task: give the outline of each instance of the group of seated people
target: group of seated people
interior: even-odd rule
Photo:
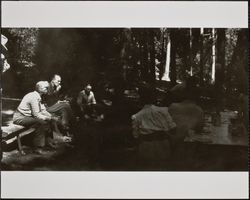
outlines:
[[[27,127],[31,127],[35,128],[35,133],[32,140],[34,152],[40,154],[45,153],[47,148],[56,148],[56,143],[54,139],[53,131],[55,131],[62,136],[64,142],[72,142],[73,137],[72,128],[75,123],[75,116],[70,104],[70,101],[66,99],[61,99],[60,95],[61,85],[61,76],[56,74],[52,77],[50,82],[46,81],[40,81],[36,83],[35,90],[25,95],[14,113],[13,118],[13,123],[19,125]],[[80,92],[77,102],[81,111],[86,113],[90,106],[96,104],[96,101],[93,92],[91,92],[91,86],[88,84],[83,91]]]
[[[61,81],[61,77],[57,74],[52,77],[51,82],[45,81],[40,81],[36,83],[35,90],[25,95],[15,112],[13,118],[13,123],[29,127],[34,127],[36,130],[33,139],[34,153],[42,154],[45,146],[55,148],[56,144],[54,140],[53,131],[57,131],[62,134],[65,142],[71,142],[73,135],[70,131],[76,120],[76,116],[72,110],[70,102],[64,99],[60,99]],[[132,124],[132,134],[136,140],[139,139],[142,148],[142,152],[146,153],[145,148],[142,144],[150,144],[147,142],[158,141],[164,142],[167,139],[175,138],[177,135],[185,132],[183,127],[188,128],[197,127],[202,119],[202,110],[198,107],[188,101],[181,104],[171,104],[171,106],[158,106],[154,105],[155,99],[155,94],[153,88],[147,85],[140,87],[139,91],[140,99],[145,105],[139,112],[131,116]],[[79,110],[84,119],[89,119],[94,112],[97,104],[91,85],[87,84],[83,90],[79,92],[76,102]],[[196,116],[189,117],[189,119],[195,119],[191,122],[186,119],[179,120],[179,116],[190,115],[190,109],[191,110],[198,115]],[[153,152],[152,148],[147,154],[149,155]],[[178,122],[186,122],[186,126]],[[187,113],[177,113],[183,111]],[[183,108],[178,109],[181,105]]]

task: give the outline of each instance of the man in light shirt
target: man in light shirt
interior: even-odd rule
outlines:
[[[168,111],[168,107],[162,107],[156,106],[154,105],[154,101],[155,95],[153,89],[147,86],[140,88],[140,92],[139,90],[141,101],[143,102],[144,106],[141,110],[132,116],[133,132],[134,137],[137,138],[143,137],[147,135],[155,134],[155,132],[166,132],[163,134],[167,134],[167,132],[175,128],[177,126],[176,125]]]
[[[94,110],[94,106],[96,105],[96,100],[94,94],[91,90],[92,90],[92,86],[89,84],[87,84],[85,88],[79,94],[77,99],[77,103],[80,108],[81,112],[87,117],[87,116],[92,114]]]
[[[57,120],[57,118],[52,116],[49,112],[47,112],[45,107],[41,102],[41,97],[42,95],[47,93],[48,91],[48,87],[49,85],[47,81],[39,81],[36,85],[35,91],[29,93],[24,96],[15,113],[14,114],[13,119],[13,123],[27,127],[33,127],[36,129],[35,134],[33,138],[33,144],[35,148],[34,151],[35,153],[42,154],[43,152],[43,148],[46,144],[46,140],[49,133],[51,133],[51,126],[50,121],[53,120]]]
[[[154,105],[155,98],[155,94],[154,89],[147,85],[140,87],[139,92],[140,98],[144,106],[141,110],[132,116],[132,132],[134,137],[137,138],[138,143],[137,150],[137,161],[139,162],[137,167],[141,167],[144,169],[154,170],[155,169],[165,169],[170,153],[172,146],[172,140],[176,132],[176,125],[168,111],[168,107],[159,107]]]

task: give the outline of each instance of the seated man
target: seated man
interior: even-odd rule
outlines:
[[[34,152],[41,154],[43,153],[43,146],[44,148],[46,144],[46,142],[49,146],[50,144],[48,139],[51,133],[51,126],[50,122],[53,120],[56,120],[56,118],[52,116],[49,112],[46,111],[45,107],[41,102],[41,96],[47,93],[48,91],[48,85],[49,85],[47,81],[39,81],[36,85],[35,91],[29,93],[24,96],[22,100],[14,114],[13,119],[13,123],[19,125],[21,125],[27,127],[33,127],[36,129],[35,134],[33,138],[33,144],[35,148]]]
[[[52,114],[55,114],[61,117],[61,119],[59,125],[61,126],[62,130],[62,132],[64,132],[68,133],[71,123],[73,120],[73,114],[69,101],[65,100],[60,100],[61,81],[61,77],[59,75],[55,74],[52,78],[50,83],[49,84],[48,91],[47,95],[45,95],[44,101],[47,108],[47,111]]]
[[[160,107],[153,105],[155,95],[153,90],[149,86],[145,86],[141,88],[140,87],[139,92],[140,98],[144,105],[144,107],[137,113],[132,116],[132,122],[133,134],[135,138],[138,138],[139,145],[138,146],[138,160],[147,163],[139,163],[145,166],[153,165],[149,167],[151,169],[162,168],[166,167],[166,163],[168,156],[170,147],[172,144],[167,140],[172,138],[172,136],[176,134],[175,130],[176,126],[169,113],[167,107]]]
[[[92,90],[92,86],[89,84],[87,84],[84,89],[79,94],[77,99],[77,103],[80,108],[81,111],[85,118],[89,118],[90,116],[94,114],[96,102],[94,94],[91,90]]]

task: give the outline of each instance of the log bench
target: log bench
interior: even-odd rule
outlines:
[[[29,134],[35,131],[35,128],[28,128],[20,125],[16,125],[16,124],[11,123],[7,125],[9,126],[5,126],[1,127],[2,131],[2,139],[1,144],[2,146],[7,145],[11,143],[12,143],[17,140],[18,149],[21,154],[24,154],[24,152],[22,148],[21,138],[24,136]]]

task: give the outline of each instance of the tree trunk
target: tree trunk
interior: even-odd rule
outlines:
[[[162,43],[161,47],[162,45],[161,49],[162,47],[161,52],[161,61],[159,75],[159,80],[162,80],[162,78],[164,74],[164,65],[165,67],[164,63],[166,63],[163,61],[167,61],[165,59],[166,54],[165,49],[165,30],[163,27],[161,37],[162,37],[161,39],[162,41]]]
[[[193,39],[192,28],[190,28],[190,48],[189,63],[189,70],[188,68],[190,75],[192,75],[193,61]]]
[[[219,70],[218,68],[218,73],[216,70],[217,75],[215,75],[217,80],[215,80],[216,84],[220,84],[219,85],[223,84],[224,79],[225,61],[225,44],[226,40],[225,33],[225,29],[217,29],[217,59],[216,63],[219,64],[220,68]]]
[[[203,86],[204,84],[203,78],[204,76],[203,72],[204,70],[204,59],[203,44],[203,38],[204,30],[205,29],[201,28],[200,37],[200,85]]]
[[[155,51],[154,36],[154,29],[153,29],[149,31],[151,32],[150,33],[149,37],[150,35],[149,41],[150,39],[150,83],[155,84],[156,76],[155,61]]]
[[[200,53],[199,55],[200,51],[200,28],[193,28],[192,31],[192,41],[191,39],[192,45],[191,43],[192,49],[191,47],[192,51],[191,61],[192,63],[192,68],[190,70],[190,75],[192,76],[198,72],[199,72],[200,66],[200,58],[199,60]]]
[[[223,94],[223,86],[225,59],[225,29],[217,29],[216,48],[216,55],[215,74],[215,85],[216,103],[216,111],[217,115],[219,115],[224,106],[222,100],[224,95]]]
[[[236,76],[236,83],[241,93],[247,94],[248,92],[247,84],[248,82],[248,34],[247,29],[242,29],[238,31],[238,36],[235,49],[234,50],[232,57],[232,60],[230,64],[231,71],[232,75]],[[230,83],[230,87],[231,85],[233,83]]]
[[[190,69],[190,49],[191,51],[190,46],[190,29],[184,29],[183,32],[184,32],[183,49],[183,64],[184,64],[182,68],[181,69],[181,74],[180,78],[183,80],[184,80],[187,74],[187,73]]]
[[[170,62],[171,48],[171,44],[170,35],[167,33],[166,32],[167,36],[167,43],[166,56],[166,60],[164,72],[162,78],[162,80],[166,81],[170,81]]]
[[[131,36],[131,29],[127,28],[123,30],[122,35],[123,41],[122,48],[120,54],[121,69],[122,71],[121,73],[124,80],[125,82],[127,78],[127,76],[126,78],[127,74],[127,69],[128,65],[129,53],[128,53],[130,50]]]
[[[211,80],[212,84],[216,83],[215,82],[215,65],[216,61],[215,48],[215,43],[216,39],[215,36],[216,38],[215,34],[215,30],[213,27],[212,32],[213,43],[212,46],[212,65]]]
[[[147,37],[148,39],[147,35],[147,31],[144,29],[142,33],[142,76],[143,80],[147,82],[148,80],[149,67],[148,64],[148,48]]]
[[[172,45],[171,43],[171,48],[170,52],[171,50],[170,61],[170,78],[172,85],[175,85],[176,83],[176,55],[176,31],[175,29],[171,29],[170,32],[170,38]]]

